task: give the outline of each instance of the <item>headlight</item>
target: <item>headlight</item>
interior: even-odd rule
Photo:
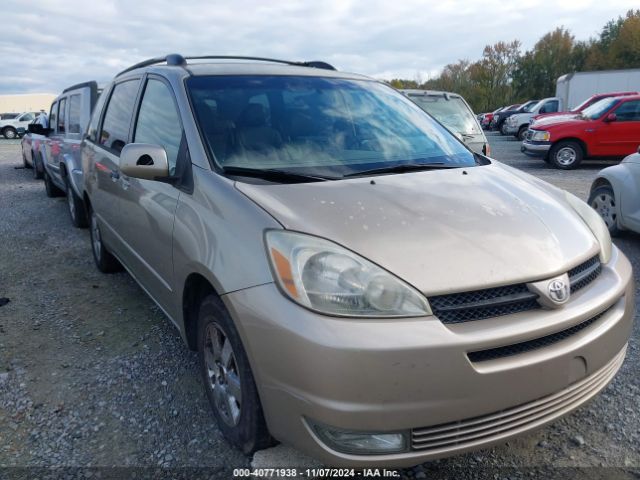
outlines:
[[[568,192],[564,192],[567,201],[578,214],[593,233],[601,247],[600,259],[602,263],[608,263],[611,257],[612,243],[610,235],[606,225],[600,215],[586,203]]]
[[[419,292],[396,277],[376,265],[348,250],[327,240],[304,234],[279,230],[271,230],[266,233],[266,245],[274,276],[282,291],[294,301],[308,308],[330,315],[365,317],[409,317],[431,315],[431,311],[427,301]]]
[[[550,139],[550,133],[547,131],[542,131],[534,130],[532,135],[531,138],[532,141],[549,141]]]

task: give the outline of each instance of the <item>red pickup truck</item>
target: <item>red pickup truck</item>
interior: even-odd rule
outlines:
[[[640,92],[634,92],[618,92],[602,93],[593,95],[574,108],[569,111],[561,112],[556,112],[539,114],[533,117],[531,124],[532,125],[538,120],[543,118],[547,118],[551,116],[556,116],[570,114],[576,114],[581,112],[593,104],[602,99],[611,97],[635,95],[640,95]]]
[[[623,157],[637,151],[640,141],[640,95],[629,95],[602,99],[577,114],[567,114],[541,119],[528,129],[520,150],[529,155],[543,157],[547,162],[560,169],[572,169],[577,167],[584,158],[605,157]]]

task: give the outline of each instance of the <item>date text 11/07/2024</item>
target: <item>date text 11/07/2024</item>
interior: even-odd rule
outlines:
[[[304,478],[400,478],[400,472],[394,470],[375,468],[356,469],[350,468],[304,468],[300,469],[292,468],[259,468],[255,469],[234,469],[233,473],[233,477],[238,479],[243,478],[297,478],[295,477]]]

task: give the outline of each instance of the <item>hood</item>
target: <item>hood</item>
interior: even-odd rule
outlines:
[[[367,178],[301,184],[267,185],[236,183],[237,188],[277,219],[285,228],[329,239],[371,260],[428,295],[468,290],[548,278],[566,271],[600,251],[597,242],[580,218],[564,201],[561,191],[525,174],[512,172],[509,167],[495,163],[488,166],[376,176],[374,184]]]
[[[535,128],[539,128],[545,126],[551,126],[561,124],[580,124],[591,121],[591,120],[586,119],[579,114],[568,114],[559,114],[552,116],[536,119],[534,126]]]

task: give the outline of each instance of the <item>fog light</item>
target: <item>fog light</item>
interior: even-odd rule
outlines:
[[[407,447],[406,436],[405,432],[395,432],[391,433],[385,432],[361,432],[344,430],[324,425],[316,424],[312,423],[313,430],[327,446],[339,452],[355,454],[375,454],[394,453],[406,451]]]

